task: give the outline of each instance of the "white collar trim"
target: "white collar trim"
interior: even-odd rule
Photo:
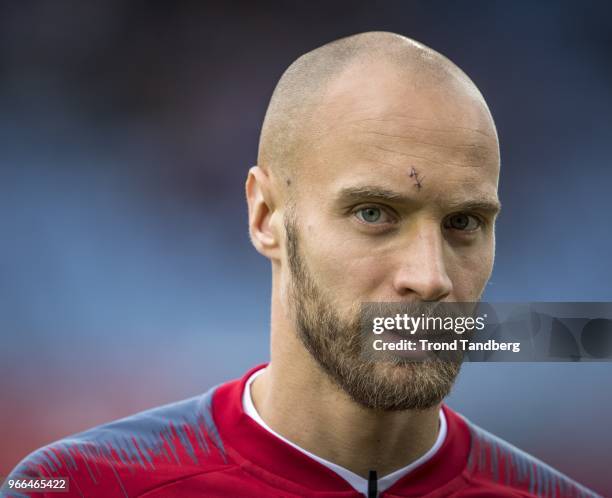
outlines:
[[[242,402],[245,413],[266,430],[283,441],[302,453],[328,468],[336,473],[345,480],[355,489],[367,496],[368,480],[347,469],[313,454],[285,438],[270,428],[263,420],[255,408],[251,394],[251,386],[256,377],[266,369],[264,368],[257,371],[250,376],[246,383],[242,398]],[[422,465],[434,456],[442,445],[446,437],[447,431],[447,421],[442,409],[439,412],[439,429],[437,438],[432,447],[423,455],[408,465],[378,479],[378,490],[381,492],[389,488],[396,482],[418,467]]]

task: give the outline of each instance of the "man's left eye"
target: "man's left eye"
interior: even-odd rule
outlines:
[[[475,216],[463,213],[458,213],[450,216],[445,220],[444,224],[445,228],[449,228],[462,231],[472,231],[476,230],[480,227],[482,223],[480,219]]]
[[[365,207],[355,211],[355,216],[362,222],[370,224],[376,224],[387,223],[390,221],[388,216],[383,209],[376,207]]]

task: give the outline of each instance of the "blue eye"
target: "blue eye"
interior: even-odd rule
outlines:
[[[446,219],[444,224],[445,228],[450,228],[455,230],[466,231],[473,231],[478,229],[481,225],[481,221],[476,217],[468,214],[462,213],[458,213],[450,216]]]
[[[382,216],[382,212],[380,208],[372,207],[367,207],[361,209],[356,212],[357,217],[362,221],[368,223],[375,223],[379,221]]]

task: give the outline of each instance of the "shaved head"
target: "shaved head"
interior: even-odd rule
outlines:
[[[247,180],[251,237],[256,247],[273,262],[273,357],[286,355],[285,368],[293,368],[294,362],[306,353],[336,386],[358,404],[367,408],[390,411],[434,408],[450,390],[459,366],[434,362],[411,365],[382,364],[360,355],[358,314],[362,302],[477,302],[492,272],[495,243],[494,225],[498,210],[499,144],[493,120],[485,101],[473,82],[447,58],[415,41],[393,33],[371,32],[340,39],[309,52],[295,61],[282,76],[274,92],[263,124],[257,166],[252,167]]]
[[[402,85],[413,90],[411,98],[417,99],[420,92],[437,91],[446,97],[479,107],[486,114],[494,134],[495,129],[485,101],[475,85],[463,71],[441,54],[409,38],[389,32],[366,32],[333,41],[301,56],[284,72],[273,93],[263,124],[259,143],[258,164],[282,178],[284,183],[289,184],[299,172],[296,167],[304,164],[316,146],[317,141],[333,123],[333,119],[321,119],[321,111],[331,106],[335,108],[337,92],[330,91],[336,83],[343,85],[347,80],[354,85],[353,94],[356,100],[362,99],[361,105],[367,105],[367,90],[360,96],[360,88],[366,89],[384,71],[392,78],[400,80]],[[384,88],[379,85],[378,91],[383,92]],[[337,109],[339,114],[345,109]]]

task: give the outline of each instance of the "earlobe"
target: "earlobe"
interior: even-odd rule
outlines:
[[[248,206],[249,222],[249,231],[251,240],[255,248],[263,255],[271,259],[278,257],[279,241],[278,232],[274,223],[275,215],[277,214],[274,199],[272,184],[269,175],[265,170],[258,166],[252,166],[249,171],[245,187]]]

